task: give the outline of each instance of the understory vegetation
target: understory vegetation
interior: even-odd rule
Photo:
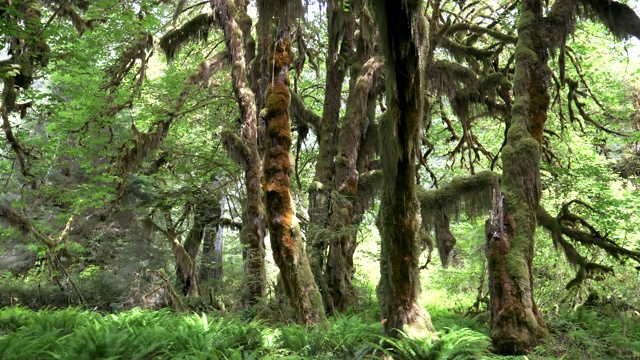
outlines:
[[[156,311],[135,309],[110,314],[81,308],[29,310],[19,306],[0,310],[0,358],[5,359],[272,359],[383,359],[387,356],[397,359],[431,360],[440,359],[522,359],[522,356],[500,356],[492,354],[487,324],[481,319],[466,317],[441,306],[439,302],[427,304],[438,332],[422,338],[406,337],[400,340],[386,338],[377,319],[361,315],[341,315],[331,318],[329,322],[311,327],[268,321],[251,321],[241,313],[215,312],[179,315],[167,310]],[[598,309],[583,307],[575,311],[558,313],[548,317],[548,325],[554,339],[537,347],[526,357],[534,359],[637,359],[640,354],[640,321],[632,314],[613,309]]]

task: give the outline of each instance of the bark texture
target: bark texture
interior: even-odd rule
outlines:
[[[187,235],[183,245],[185,250],[191,259],[192,263],[196,264],[198,254],[202,241],[205,223],[205,208],[202,203],[194,207],[194,213],[193,224]],[[181,267],[176,267],[176,289],[181,290],[185,296],[189,293],[192,287],[197,288],[197,284],[189,278],[184,276],[183,272]],[[192,279],[197,279],[194,275]]]
[[[201,265],[199,271],[199,279],[201,287],[212,286],[216,291],[220,288],[223,272],[222,254],[223,256],[223,239],[222,214],[224,210],[224,203],[222,199],[218,197],[214,197],[209,201],[210,207],[210,211],[205,214],[205,224],[203,238],[203,248],[201,261]]]
[[[264,160],[265,198],[267,218],[274,260],[279,269],[285,291],[296,314],[298,323],[309,324],[324,321],[325,314],[320,293],[315,283],[310,266],[303,248],[303,241],[290,191],[292,162],[289,152],[292,140],[288,108],[290,103],[289,82],[289,68],[292,56],[290,34],[286,31],[281,31],[272,48],[274,52],[270,57],[273,62],[271,66],[274,72],[266,94],[265,120],[267,127],[266,131],[267,135]]]
[[[404,0],[400,5],[381,0],[376,0],[374,5],[384,50],[387,74],[386,79],[387,113],[381,126],[381,164],[384,175],[384,182],[378,224],[381,235],[381,278],[377,290],[378,299],[386,335],[400,337],[399,329],[413,335],[433,331],[429,315],[418,302],[420,283],[418,259],[420,254],[420,236],[419,231],[420,217],[419,206],[416,194],[416,162],[417,140],[423,118],[423,71],[420,62],[423,50],[422,42],[426,37],[421,2],[417,0]]]
[[[450,218],[441,210],[435,220],[435,230],[436,244],[439,254],[441,262],[443,268],[448,268],[451,258],[451,253],[456,243],[456,239],[450,230]]]
[[[341,95],[349,58],[351,54],[354,40],[354,21],[352,13],[343,11],[338,0],[329,0],[326,7],[328,23],[328,55],[326,65],[327,71],[325,87],[325,94],[320,132],[317,136],[319,144],[314,180],[309,189],[309,216],[310,224],[308,232],[310,246],[308,246],[311,267],[316,282],[320,288],[326,312],[333,313],[335,309],[335,304],[331,295],[331,291],[324,276],[327,249],[331,233],[329,222],[329,215],[331,203],[331,194],[334,184],[335,165],[334,161],[337,147],[339,115],[341,104]]]
[[[507,134],[507,141],[502,153],[503,174],[500,186],[494,186],[494,208],[487,224],[486,248],[489,270],[490,306],[491,314],[490,333],[496,352],[503,354],[524,354],[534,347],[547,333],[546,327],[534,300],[532,265],[537,212],[541,196],[540,172],[539,168],[541,140],[550,99],[547,89],[551,74],[547,62],[547,51],[543,43],[542,11],[543,5],[541,0],[523,0],[520,6],[520,17],[518,23],[518,39],[515,53],[514,102],[512,110],[512,122]]]
[[[262,168],[257,143],[257,116],[255,100],[255,96],[247,81],[246,61],[243,52],[243,43],[242,31],[234,17],[234,8],[232,0],[213,0],[212,5],[217,23],[222,27],[226,44],[231,57],[233,90],[239,105],[242,123],[241,128],[242,139],[248,150],[244,164],[244,176],[247,200],[243,212],[243,226],[239,237],[244,247],[243,252],[245,283],[245,293],[243,297],[245,304],[249,305],[254,303],[265,294],[266,279],[264,258],[265,258],[264,240],[266,223],[265,214],[260,185],[261,181]]]
[[[336,311],[345,312],[354,298],[354,292],[352,284],[353,272],[353,256],[356,250],[357,222],[358,209],[357,198],[359,175],[357,167],[357,162],[362,139],[367,130],[370,119],[366,116],[369,102],[369,95],[375,78],[380,72],[383,65],[382,57],[371,57],[361,68],[352,84],[347,102],[346,115],[340,120],[340,132],[337,155],[335,159],[335,168],[336,190],[331,194],[332,201],[331,226],[334,234],[330,239],[326,271],[326,279]]]

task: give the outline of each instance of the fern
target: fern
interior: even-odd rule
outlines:
[[[379,350],[396,360],[456,360],[473,359],[478,358],[489,353],[488,349],[490,344],[489,338],[485,335],[469,329],[463,329],[457,330],[445,329],[445,331],[430,335],[423,338],[416,338],[403,333],[403,339],[383,339],[383,346],[376,346]]]

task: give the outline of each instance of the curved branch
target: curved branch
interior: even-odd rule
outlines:
[[[486,34],[504,43],[511,44],[516,44],[517,40],[516,36],[509,35],[496,30],[491,29],[473,24],[465,23],[457,23],[450,26],[446,33],[449,36],[453,35],[455,32],[464,31],[470,31],[479,34]]]
[[[579,267],[576,277],[569,282],[566,286],[567,289],[578,285],[591,276],[594,272],[598,271],[606,273],[614,273],[611,267],[595,263],[588,262],[585,257],[578,253],[574,245],[568,242],[565,238],[586,246],[595,246],[603,250],[610,256],[617,260],[632,259],[640,264],[640,252],[632,251],[618,245],[606,235],[602,235],[590,224],[583,218],[573,213],[569,210],[569,206],[574,203],[581,204],[592,210],[596,210],[579,200],[575,200],[563,205],[557,217],[552,217],[542,206],[538,206],[537,217],[538,224],[550,232],[555,249],[561,248],[570,264],[574,265]],[[588,231],[581,230],[580,227],[585,227]]]

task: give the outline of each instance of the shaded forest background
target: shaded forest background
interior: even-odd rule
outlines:
[[[53,315],[57,334],[71,334],[74,326],[127,339],[138,322],[157,322],[158,328],[140,336],[140,341],[172,344],[164,354],[154,346],[138,358],[170,358],[181,351],[196,351],[184,358],[376,358],[473,358],[530,354],[538,358],[638,358],[640,354],[639,284],[640,250],[638,177],[640,170],[640,4],[602,0],[506,1],[301,1],[9,0],[0,5],[0,77],[2,81],[0,171],[0,305],[8,307],[0,312],[2,358],[18,357],[7,339]],[[50,352],[73,356],[64,341],[92,342],[87,339],[46,335],[27,339]],[[209,314],[210,319],[186,314],[187,325],[166,311],[146,312],[141,309]],[[28,311],[76,307],[117,314],[110,318],[75,310]],[[133,358],[133,342],[113,347],[121,358]],[[200,344],[189,343],[198,332],[207,334]],[[350,342],[331,343],[345,333]],[[214,327],[222,340],[215,344]]]

